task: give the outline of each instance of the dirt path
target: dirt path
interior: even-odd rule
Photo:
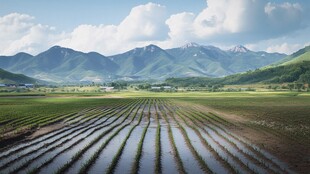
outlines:
[[[66,125],[62,123],[57,123],[55,124],[54,124],[46,126],[39,128],[33,133],[29,136],[26,138],[29,140],[33,139],[37,137],[48,133],[62,128]]]

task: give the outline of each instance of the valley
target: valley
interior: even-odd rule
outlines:
[[[117,1],[62,1],[15,0],[1,1],[0,20],[0,174],[205,174],[309,174],[310,168],[310,50],[309,36],[310,30],[310,1],[300,0],[237,0],[165,1],[161,0]]]

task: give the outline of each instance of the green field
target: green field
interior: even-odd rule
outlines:
[[[210,107],[217,110],[249,119],[245,123],[250,125],[259,126],[277,131],[279,133],[288,134],[292,137],[301,141],[310,142],[310,121],[309,117],[310,113],[310,93],[285,92],[217,92],[213,93],[203,92],[156,93],[155,92],[137,91],[131,92],[95,93],[51,93],[46,95],[46,97],[39,97],[44,94],[36,93],[27,93],[21,94],[17,93],[2,95],[11,97],[2,97],[0,101],[0,115],[1,135],[6,132],[12,130],[18,131],[23,128],[41,126],[66,119],[58,116],[74,114],[83,109],[99,106],[106,106],[115,105],[125,99],[150,97],[171,98],[180,101],[199,104]],[[115,98],[104,98],[106,97],[117,97]],[[46,118],[46,122],[41,120]],[[30,97],[38,95],[38,97]],[[14,98],[11,96],[17,96]]]
[[[266,172],[285,173],[290,170],[301,172],[308,171],[307,159],[302,156],[309,153],[310,135],[310,93],[286,92],[183,92],[171,93],[165,92],[125,91],[106,93],[24,93],[16,95],[12,93],[0,96],[0,124],[1,132],[0,163],[0,172],[6,173],[17,172],[26,170],[30,173],[55,172],[89,173],[106,172],[118,172],[126,168],[134,173],[145,173],[149,168],[156,173],[170,170],[180,172],[194,171],[207,173],[214,172],[246,172],[262,173]],[[28,138],[33,132],[37,132],[44,128],[51,127],[61,124],[61,126],[32,139]],[[173,161],[174,169],[172,165],[164,162],[169,159]],[[276,156],[273,160],[264,151]],[[214,156],[210,159],[204,155],[210,153]],[[108,158],[109,163],[100,162],[104,158]],[[285,166],[275,161],[275,159],[285,162]],[[126,164],[129,157],[132,161],[131,165]],[[192,158],[191,163],[186,162],[187,158]],[[18,157],[22,158],[13,163],[12,161]],[[216,164],[212,167],[212,158]],[[56,134],[61,139],[53,138]],[[149,160],[154,162],[150,167]],[[145,150],[153,146],[153,150]],[[16,147],[9,145],[17,143]],[[111,155],[104,154],[111,151]],[[49,153],[57,155],[51,157]],[[13,154],[14,151],[20,155]],[[136,144],[131,146],[127,144]]]
[[[5,137],[6,133],[13,132],[14,134],[18,134],[27,130],[29,131],[35,128],[51,124],[62,121],[82,110],[88,108],[93,108],[99,106],[105,106],[107,107],[112,106],[121,102],[120,99],[101,99],[79,98],[38,97],[20,96],[15,97],[17,98],[3,97],[0,101],[0,124],[1,138]]]

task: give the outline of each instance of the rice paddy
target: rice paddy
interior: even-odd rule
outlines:
[[[234,124],[219,115],[201,109],[192,105],[182,105],[172,100],[165,98],[136,98],[120,100],[117,104],[102,106],[98,105],[67,115],[62,121],[64,126],[31,139],[19,141],[1,149],[0,154],[0,173],[110,173],[217,173],[294,173],[286,164],[274,155],[243,137],[230,131],[228,127]]]

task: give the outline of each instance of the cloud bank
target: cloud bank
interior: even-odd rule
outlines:
[[[192,41],[204,44],[214,44],[225,47],[237,44],[243,44],[247,45],[253,49],[262,49],[271,52],[277,52],[290,53],[309,43],[309,38],[299,41],[293,38],[306,37],[310,22],[307,18],[309,13],[302,1],[293,3],[285,2],[277,3],[266,0],[207,0],[205,8],[199,13],[185,12],[174,14],[168,14],[167,7],[159,4],[149,3],[132,8],[129,14],[117,25],[94,25],[82,24],[73,29],[71,32],[65,32],[59,31],[54,27],[35,22],[35,17],[25,14],[13,13],[0,17],[0,54],[5,55],[11,55],[21,51],[36,54],[54,45],[58,45],[86,52],[92,51],[96,51],[106,55],[116,54],[137,47],[144,46],[151,43],[156,44],[164,48],[176,47],[188,42]],[[287,43],[282,41],[287,39]]]

